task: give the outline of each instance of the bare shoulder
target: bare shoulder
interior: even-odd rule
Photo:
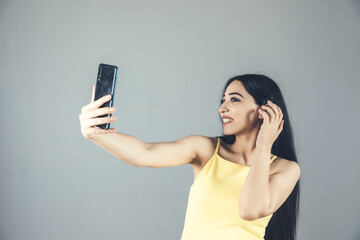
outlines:
[[[217,138],[208,136],[196,135],[196,139],[195,137],[194,140],[197,141],[193,143],[196,148],[197,154],[197,160],[193,165],[197,167],[201,167],[205,165],[207,160],[209,160],[214,153],[217,143]]]
[[[190,135],[183,138],[182,137],[182,141],[193,148],[196,152],[196,159],[191,164],[195,166],[202,166],[205,159],[210,159],[212,155],[215,150],[217,142],[216,143],[217,139],[216,137],[212,137],[199,135]]]
[[[276,169],[274,173],[276,173],[286,171],[292,171],[297,174],[300,175],[301,170],[299,165],[297,162],[283,158],[277,157],[272,163],[274,169]]]

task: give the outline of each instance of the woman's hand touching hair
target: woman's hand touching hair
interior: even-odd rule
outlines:
[[[273,144],[283,129],[284,120],[283,119],[283,114],[280,107],[268,100],[267,105],[262,105],[259,109],[259,118],[264,120],[260,128],[257,138],[256,142],[256,146],[261,146],[271,150]]]

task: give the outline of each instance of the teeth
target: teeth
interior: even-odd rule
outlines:
[[[222,120],[224,121],[222,122],[227,123],[233,121],[233,119],[226,118]]]

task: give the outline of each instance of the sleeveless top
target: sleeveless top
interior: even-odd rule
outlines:
[[[255,240],[264,239],[265,229],[273,214],[267,216],[253,221],[243,220],[239,215],[238,206],[240,195],[242,188],[251,167],[240,165],[220,157],[218,151],[220,144],[220,137],[218,140],[215,152],[196,178],[190,188],[183,232],[180,240],[217,240],[221,239],[232,240]],[[271,158],[270,163],[276,158],[276,154]]]

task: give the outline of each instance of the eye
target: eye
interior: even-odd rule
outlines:
[[[232,97],[231,100],[235,99],[237,101],[241,101],[239,99]],[[224,100],[222,100],[224,99],[220,100],[220,103],[223,104]]]

